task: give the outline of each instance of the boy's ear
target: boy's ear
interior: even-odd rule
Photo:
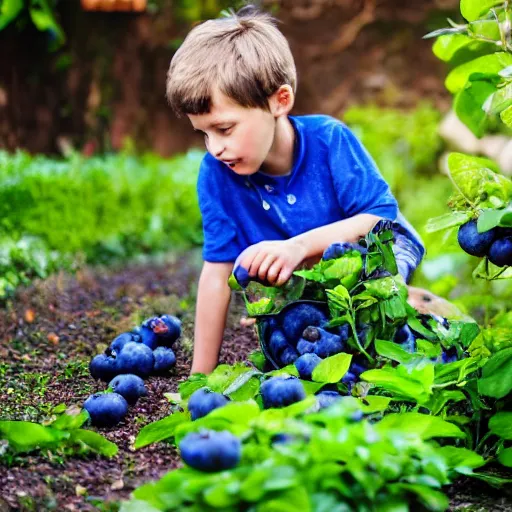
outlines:
[[[294,101],[294,93],[292,88],[289,84],[284,84],[275,92],[269,97],[269,102],[270,110],[274,117],[278,117],[283,115],[287,115],[293,107]]]

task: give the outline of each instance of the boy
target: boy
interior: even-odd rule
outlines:
[[[199,279],[192,372],[210,373],[217,365],[231,293],[227,283],[235,263],[248,270],[249,274],[281,286],[302,263],[318,260],[326,248],[334,242],[352,242],[367,234],[380,219],[398,220],[402,226],[397,255],[400,272],[407,279],[423,257],[424,249],[418,236],[400,215],[396,201],[365,149],[344,124],[328,116],[290,116],[296,89],[296,73],[294,61],[288,44],[271,17],[249,6],[227,18],[209,20],[193,29],[171,61],[167,81],[167,99],[178,116],[186,113],[195,130],[203,133],[208,153],[202,161],[198,182],[198,194],[204,229],[203,268]]]

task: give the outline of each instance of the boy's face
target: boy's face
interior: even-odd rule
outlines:
[[[212,96],[212,105],[209,113],[198,115],[187,115],[195,130],[203,133],[207,150],[210,154],[230,167],[238,175],[250,175],[258,171],[265,160],[271,149],[275,137],[276,119],[271,105],[271,111],[265,111],[259,108],[244,108],[219,91],[216,91]]]

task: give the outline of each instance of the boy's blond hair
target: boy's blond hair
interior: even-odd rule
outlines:
[[[187,37],[172,59],[167,77],[166,92],[169,103],[178,116],[185,114],[202,114],[210,112],[212,92],[216,88],[243,107],[253,107],[268,110],[268,99],[281,85],[288,84],[296,91],[296,72],[294,60],[287,41],[281,32],[277,29],[274,18],[268,14],[247,7],[228,17],[206,21],[193,29]]]

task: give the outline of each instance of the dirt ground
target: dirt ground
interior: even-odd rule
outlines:
[[[52,407],[61,403],[81,405],[91,393],[105,389],[105,384],[92,380],[87,369],[92,356],[105,348],[116,335],[135,326],[150,315],[168,313],[180,316],[183,322],[183,335],[176,351],[177,365],[169,377],[152,377],[147,381],[148,395],[131,408],[125,420],[117,428],[102,430],[104,435],[119,446],[119,454],[112,459],[96,456],[63,458],[49,454],[20,457],[11,467],[0,466],[0,512],[15,510],[115,510],[115,505],[100,504],[102,499],[114,502],[128,497],[131,491],[141,483],[158,478],[179,465],[179,456],[171,444],[161,443],[135,451],[132,443],[142,426],[170,414],[170,405],[163,393],[177,392],[179,383],[186,379],[190,370],[193,333],[193,307],[200,262],[198,253],[193,252],[159,264],[138,264],[112,269],[84,269],[75,276],[60,274],[20,291],[0,312],[0,419],[40,421],[49,415]],[[452,510],[493,511],[512,510],[512,500],[497,491],[473,481],[461,482],[449,489]],[[258,345],[253,329],[239,326],[243,308],[241,300],[236,297],[232,304],[221,355],[221,362],[231,363],[244,360]]]

